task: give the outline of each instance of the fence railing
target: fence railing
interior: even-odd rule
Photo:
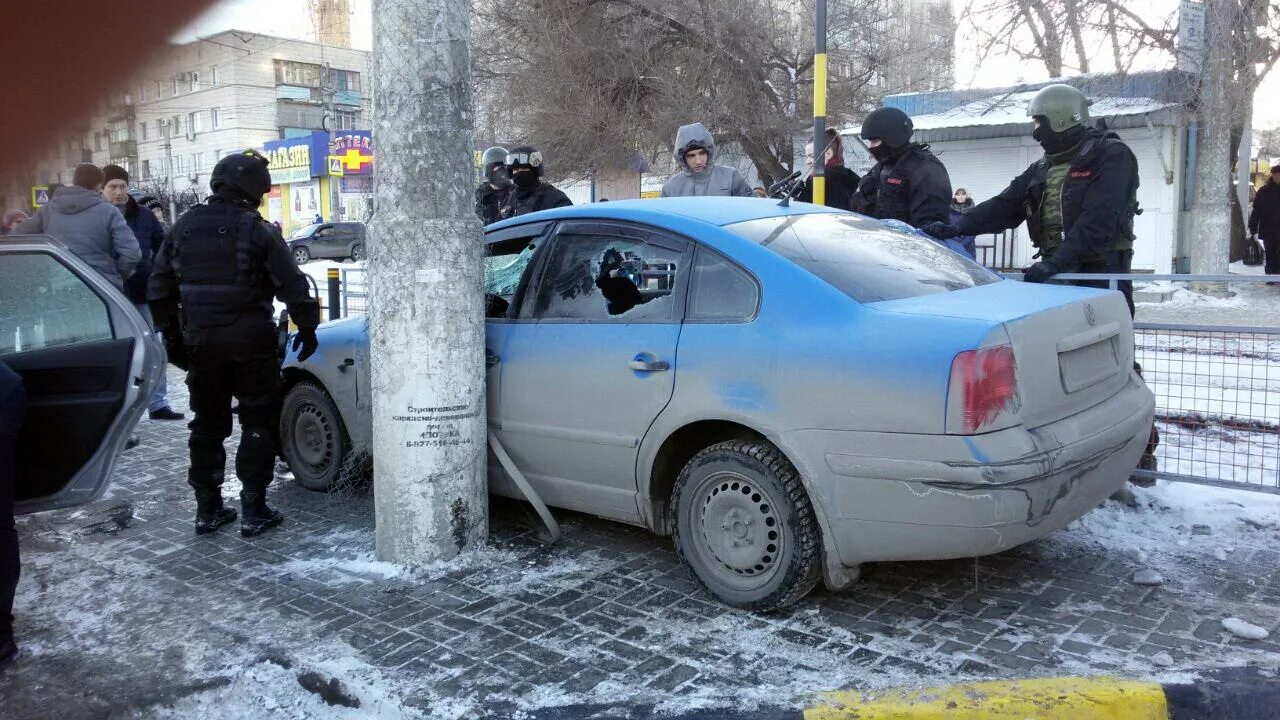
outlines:
[[[1280,327],[1135,322],[1135,357],[1156,400],[1156,426],[1160,436],[1156,470],[1136,470],[1136,476],[1246,489],[1280,494]],[[1208,284],[1212,287],[1280,281],[1280,276],[1250,275],[1159,275],[1136,273],[1124,275],[1059,274],[1057,280],[1107,281],[1114,287],[1119,281]],[[342,316],[365,314],[368,308],[368,290],[364,268],[348,268],[341,271]],[[1280,316],[1280,292],[1276,292],[1276,302]]]

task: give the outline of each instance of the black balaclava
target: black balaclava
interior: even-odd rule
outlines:
[[[1083,125],[1077,125],[1058,133],[1053,132],[1047,120],[1042,118],[1040,123],[1033,131],[1032,137],[1041,145],[1047,155],[1058,155],[1074,148],[1082,141],[1086,131]]]
[[[513,182],[520,190],[527,191],[535,187],[539,183],[539,178],[535,170],[531,168],[518,172],[513,167],[512,178]],[[527,168],[527,166],[517,166],[515,167]]]

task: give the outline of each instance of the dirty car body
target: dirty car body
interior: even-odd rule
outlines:
[[[1046,535],[1084,514],[1122,485],[1144,450],[1155,400],[1133,370],[1132,323],[1118,292],[1007,281],[953,252],[850,212],[750,198],[672,198],[558,209],[487,227],[489,424],[545,502],[677,535],[677,546],[704,541],[703,564],[690,563],[696,575],[722,571],[724,586],[703,582],[718,598],[749,608],[786,603],[747,592],[766,582],[790,582],[771,566],[803,555],[803,533],[787,525],[816,526],[822,575],[833,589],[849,585],[864,562],[958,558],[995,553]],[[286,358],[286,377],[323,386],[341,417],[345,455],[366,454],[371,430],[367,332],[362,317],[322,326],[320,351],[306,362]],[[491,489],[515,497],[514,488],[491,458]],[[741,470],[705,454],[710,448],[740,455]],[[779,516],[767,503],[773,498],[803,505]],[[793,468],[804,496],[782,491]],[[676,526],[687,516],[701,534],[692,540]]]

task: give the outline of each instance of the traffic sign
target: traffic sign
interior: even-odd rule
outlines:
[[[328,156],[329,175],[332,176],[342,177],[345,173],[342,158],[338,156]]]
[[[49,186],[41,185],[32,186],[31,190],[32,206],[38,208],[48,204],[50,200]]]

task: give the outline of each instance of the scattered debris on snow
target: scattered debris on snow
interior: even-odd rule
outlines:
[[[1160,573],[1154,570],[1148,568],[1137,571],[1131,580],[1134,584],[1146,586],[1155,586],[1163,584],[1164,580]]]
[[[1265,639],[1269,636],[1269,632],[1263,628],[1235,617],[1222,619],[1221,623],[1224,628],[1233,635],[1244,639],[1259,640]]]
[[[1175,663],[1172,657],[1169,653],[1161,651],[1151,657],[1152,664],[1158,667],[1170,667]]]
[[[1215,548],[1213,554],[1216,560],[1221,561],[1226,561],[1228,556],[1226,549],[1222,548]]]

